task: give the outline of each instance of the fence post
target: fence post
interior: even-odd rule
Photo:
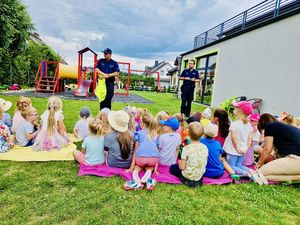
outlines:
[[[281,0],[277,0],[275,1],[275,5],[274,16],[272,17],[277,17],[279,14],[279,12]]]
[[[219,39],[221,39],[223,37],[224,27],[224,23],[222,23],[220,29]]]
[[[242,30],[246,28],[247,12],[246,10],[243,14],[242,28]]]
[[[208,44],[207,43],[208,30],[207,32],[206,30],[205,34],[204,45]]]

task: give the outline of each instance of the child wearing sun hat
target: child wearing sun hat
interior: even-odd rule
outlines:
[[[10,115],[7,111],[11,108],[12,104],[10,101],[7,101],[1,98],[0,99],[0,108],[2,108],[3,112],[3,118],[0,120],[0,124],[3,124],[6,125],[10,130],[12,125],[12,120]]]

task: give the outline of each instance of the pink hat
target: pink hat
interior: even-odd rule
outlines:
[[[232,104],[233,106],[241,109],[247,116],[251,114],[253,110],[252,104],[250,102],[244,101],[239,101],[241,102],[237,102]]]
[[[260,115],[256,113],[249,116],[250,121],[256,122],[260,119]]]

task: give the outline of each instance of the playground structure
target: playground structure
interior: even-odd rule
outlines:
[[[39,68],[35,78],[36,92],[49,92],[56,93],[65,91],[65,83],[64,79],[76,79],[78,83],[77,88],[74,92],[74,96],[85,97],[89,97],[89,92],[94,93],[97,83],[97,79],[96,66],[98,61],[97,58],[97,54],[89,48],[84,48],[78,52],[78,66],[74,66],[66,65],[56,61],[40,61]],[[94,54],[93,71],[93,75],[91,79],[87,79],[87,67],[83,68],[83,53],[90,51]],[[54,70],[54,74],[49,68]]]
[[[94,51],[87,47],[78,52],[78,65],[66,65],[56,61],[40,61],[39,67],[35,78],[35,82],[36,92],[49,92],[53,94],[65,91],[65,79],[77,79],[77,87],[74,92],[74,95],[80,97],[88,97],[90,94],[94,96],[94,92],[97,86],[97,81],[98,77],[96,71],[97,62],[98,62],[97,55]],[[116,90],[120,90],[120,82],[119,85],[119,89],[115,89],[115,95],[124,95],[128,96],[129,92],[130,80],[130,72],[138,72],[157,73],[157,86],[160,87],[160,79],[159,72],[146,71],[142,70],[131,70],[131,64],[127,62],[117,62],[118,64],[126,67],[127,77],[125,88],[125,92],[119,92]],[[83,67],[83,54],[89,51],[93,53],[93,67],[89,67],[92,72],[92,77],[90,78],[87,77],[88,73],[88,67]]]

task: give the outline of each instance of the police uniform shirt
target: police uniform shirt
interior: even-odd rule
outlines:
[[[106,59],[103,58],[99,60],[96,67],[97,68],[104,73],[108,74],[116,72],[120,72],[119,66],[118,66],[117,62],[112,59],[111,58],[108,62]],[[106,79],[106,83],[114,82],[115,81],[115,77],[110,77]]]
[[[181,73],[180,77],[184,77],[182,78],[189,77],[191,79],[200,79],[199,76],[199,74],[197,70],[193,69],[191,70],[187,68],[188,69],[186,69]],[[194,88],[195,86],[195,81],[188,80],[184,80],[183,85],[185,87]]]

